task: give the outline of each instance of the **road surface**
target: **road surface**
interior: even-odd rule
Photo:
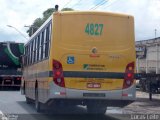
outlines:
[[[78,106],[72,107],[65,107],[58,111],[56,115],[52,111],[52,109],[50,112],[46,111],[47,112],[38,113],[35,111],[34,104],[26,104],[25,99],[26,98],[22,95],[21,95],[19,91],[0,91],[0,117],[5,116],[8,118],[7,120],[10,118],[16,118],[19,120],[115,120],[114,118],[110,117],[109,113],[120,113],[123,111],[119,108],[109,108],[106,113],[105,115],[88,115],[85,107]],[[49,113],[51,114],[48,114]]]
[[[20,91],[0,91],[0,120],[1,120],[2,116],[5,118],[5,115],[7,118],[12,117],[16,117],[20,120],[116,120],[115,118],[123,120],[129,120],[131,119],[131,115],[135,114],[150,114],[152,115],[157,114],[159,115],[157,120],[159,120],[160,118],[160,103],[159,105],[160,99],[160,95],[153,95],[153,100],[149,102],[148,95],[148,94],[143,92],[137,91],[137,100],[133,103],[123,108],[108,107],[107,109],[108,109],[105,115],[88,115],[86,109],[86,107],[78,106],[70,107],[58,108],[52,109],[38,113],[36,111],[34,107],[34,104],[26,104],[24,95],[20,95]],[[17,120],[17,119],[2,119],[4,120]],[[56,112],[52,111],[56,110]]]

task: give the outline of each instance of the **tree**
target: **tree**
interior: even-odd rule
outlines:
[[[46,21],[53,12],[55,12],[55,8],[51,8],[47,9],[47,10],[43,12],[43,17],[42,18],[38,18],[34,20],[33,24],[32,24],[30,28],[29,26],[29,30],[28,28],[27,32],[30,37],[34,32],[36,32],[39,27]]]
[[[51,8],[47,9],[47,10],[43,12],[43,22],[44,22],[50,17],[52,13],[56,11],[55,8]]]
[[[30,28],[29,26],[29,30],[28,28],[27,32],[29,35],[30,37],[35,31],[36,33],[36,31],[43,23],[43,19],[39,18],[38,18],[37,19],[36,18],[31,26]]]
[[[60,11],[73,11],[73,9],[71,8],[64,8]]]
[[[37,29],[50,17],[52,13],[56,11],[55,8],[51,8],[47,9],[47,10],[43,12],[43,17],[42,18],[38,18],[34,20],[33,24],[32,24],[30,28],[29,26],[29,30],[28,28],[27,32],[30,37],[34,32],[36,32]],[[63,8],[62,11],[71,11],[74,9],[70,8]]]

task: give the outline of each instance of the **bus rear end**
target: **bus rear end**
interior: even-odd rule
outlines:
[[[135,55],[134,32],[134,24],[133,17],[125,15],[108,13],[96,12],[64,12],[60,13],[55,13],[53,20],[53,41],[51,42],[50,63],[51,68],[53,71],[53,80],[50,85],[50,98],[65,102],[66,101],[71,101],[71,103],[87,105],[88,111],[91,112],[95,112],[104,113],[107,106],[123,106],[127,105],[135,100],[135,84],[134,80],[135,64]]]

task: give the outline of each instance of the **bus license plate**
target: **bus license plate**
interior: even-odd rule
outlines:
[[[87,83],[87,88],[101,88],[101,84],[99,83]]]
[[[83,93],[83,97],[105,97],[105,93]]]

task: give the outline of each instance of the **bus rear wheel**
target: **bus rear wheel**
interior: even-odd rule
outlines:
[[[32,103],[32,100],[30,98],[26,97],[26,103],[28,104]]]
[[[108,108],[102,105],[94,105],[90,104],[88,105],[87,106],[87,112],[90,114],[105,114],[107,109]]]
[[[39,102],[38,93],[38,89],[36,87],[35,92],[35,108],[37,112],[41,112],[41,103]]]

